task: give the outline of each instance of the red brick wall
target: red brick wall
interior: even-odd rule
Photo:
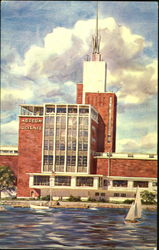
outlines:
[[[130,159],[110,159],[110,175],[113,176],[117,176],[136,177],[145,177],[156,178],[157,176],[157,160],[148,160]],[[96,172],[97,174],[108,175],[108,159],[97,158],[97,167]]]
[[[19,143],[18,150],[19,154],[18,163],[18,171],[17,192],[17,196],[20,197],[29,197],[31,189],[29,189],[29,175],[26,173],[33,173],[37,172],[37,173],[41,172],[41,168],[42,148],[42,119],[44,118],[38,117],[20,117],[19,120]]]
[[[98,132],[99,144],[101,148],[98,148],[98,151],[103,152],[101,151],[108,152],[115,152],[116,140],[116,114],[117,102],[117,98],[115,94],[113,93],[86,93],[85,96],[85,102],[86,104],[90,104],[96,108],[96,109],[99,113],[102,119],[99,120],[99,130]],[[108,140],[108,131],[109,111],[109,101],[111,96],[112,98],[112,104],[111,111],[112,109],[111,120],[111,140],[109,144]],[[104,124],[104,126],[103,127],[102,120]],[[103,151],[102,148],[102,144],[103,146]],[[104,142],[104,146],[103,144]]]
[[[83,84],[77,84],[77,88],[76,101],[77,104],[82,104],[83,94]]]
[[[10,168],[13,172],[16,177],[17,177],[18,169],[18,155],[0,155],[0,166],[6,166],[10,167]]]

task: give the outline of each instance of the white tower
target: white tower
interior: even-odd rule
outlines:
[[[84,61],[83,68],[83,103],[85,103],[85,93],[87,92],[96,93],[100,92],[101,93],[106,92],[106,78],[107,66],[105,62],[103,60],[102,62],[100,51],[100,39],[101,39],[98,34],[98,1],[97,3],[97,7],[96,12],[97,10],[96,17],[96,33],[92,38],[93,45],[93,49],[90,61]]]

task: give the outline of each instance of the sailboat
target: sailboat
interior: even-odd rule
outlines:
[[[35,209],[50,209],[50,207],[48,206],[38,205],[30,204],[30,208]]]
[[[132,204],[130,208],[126,217],[125,216],[125,220],[126,224],[127,222],[132,223],[137,223],[138,221],[137,219],[141,218],[142,210],[141,200],[139,188],[137,188],[136,196],[135,200]]]

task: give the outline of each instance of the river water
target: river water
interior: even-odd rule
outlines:
[[[6,211],[0,212],[0,249],[96,249],[129,249],[155,249],[157,238],[157,220],[156,211],[143,210],[141,222],[137,224],[124,224],[124,218],[128,210],[129,209],[117,208],[119,209],[111,208],[83,209],[59,208],[55,208],[48,210],[35,210],[28,208],[11,208]]]

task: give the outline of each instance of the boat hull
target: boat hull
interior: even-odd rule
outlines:
[[[30,204],[30,208],[35,209],[50,209],[50,207],[46,206],[34,205]]]

